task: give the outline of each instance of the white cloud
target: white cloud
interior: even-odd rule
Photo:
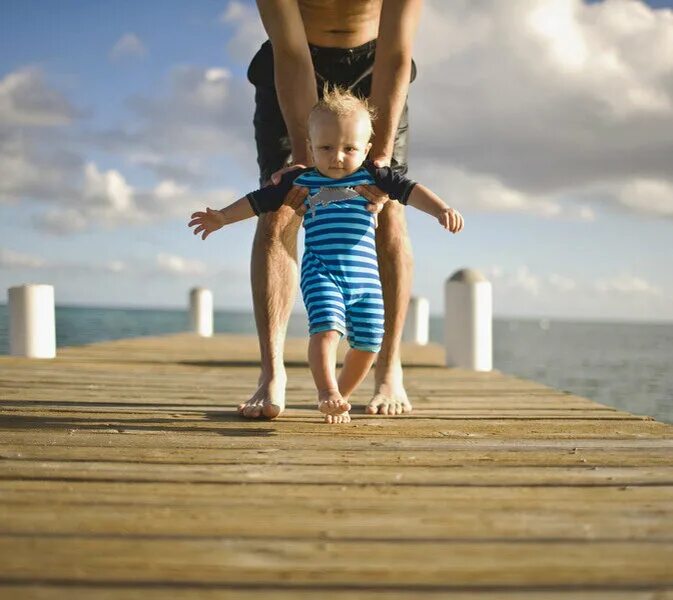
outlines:
[[[187,182],[196,183],[204,179],[204,168],[203,161],[195,157],[182,157],[178,160],[154,151],[141,149],[140,151],[132,151],[124,156],[130,164],[141,167],[150,171],[159,179],[169,179]]]
[[[190,214],[197,210],[203,210],[206,206],[217,207],[223,207],[229,204],[241,194],[237,195],[231,190],[223,188],[217,188],[209,190],[195,190],[171,180],[164,180],[157,184],[153,189],[137,193],[135,197],[137,204],[137,218],[144,221],[150,220],[176,218],[182,219],[186,222]]]
[[[248,6],[241,2],[236,0],[231,0],[228,4],[226,9],[219,15],[219,23],[226,24],[238,21],[246,17],[251,11]]]
[[[224,81],[231,78],[231,74],[229,70],[222,68],[215,67],[205,70],[205,80],[208,82],[217,82]]]
[[[555,273],[551,273],[547,278],[548,283],[554,288],[559,291],[563,292],[567,292],[574,291],[577,287],[577,283],[571,278],[561,275]]]
[[[225,205],[234,196],[230,191],[217,188],[203,189],[204,164],[213,155],[245,156],[253,145],[242,129],[250,118],[243,119],[238,110],[245,110],[243,94],[231,93],[236,86],[229,71],[221,67],[202,68],[179,67],[172,72],[168,93],[155,99],[137,100],[136,108],[143,122],[136,134],[121,136],[125,143],[109,149],[112,163],[119,152],[129,150],[132,164],[147,164],[160,178],[153,187],[144,189],[135,188],[120,168],[104,168],[92,161],[84,161],[81,155],[88,153],[74,130],[76,112],[64,97],[45,83],[42,73],[36,69],[26,68],[10,74],[0,81],[0,202],[9,204],[34,203],[41,209],[31,217],[32,224],[43,231],[59,235],[68,235],[101,227],[107,228],[179,217],[186,219],[190,213],[207,205]]]
[[[63,95],[47,83],[42,71],[34,67],[24,67],[8,74],[0,82],[0,203],[16,203],[26,200],[45,198],[55,202],[73,192],[73,175],[81,166],[81,159],[70,147],[72,135],[70,129],[79,113]]]
[[[410,92],[411,124],[410,170],[414,176],[423,164],[447,173],[446,182],[456,175],[472,182],[467,200],[485,210],[504,210],[533,213],[548,217],[595,218],[591,205],[577,206],[575,194],[592,203],[587,191],[597,186],[613,190],[599,202],[643,214],[662,216],[661,205],[641,200],[629,201],[613,187],[624,180],[646,179],[673,185],[673,12],[653,9],[632,0],[607,0],[589,5],[579,0],[518,0],[451,3],[451,10],[437,0],[425,4],[415,54],[420,73]]]
[[[187,190],[186,186],[182,186],[171,180],[163,180],[154,188],[154,193],[157,199],[164,200],[169,200],[184,195]]]
[[[77,111],[60,93],[48,86],[44,79],[43,72],[35,67],[24,67],[16,71],[10,73],[0,80],[0,127],[19,126],[51,127],[65,125],[71,123]]]
[[[573,292],[585,296],[590,295],[594,292],[628,294],[639,294],[659,296],[663,293],[662,289],[642,278],[629,274],[602,277],[591,283],[579,281],[565,274],[551,273],[544,275],[533,273],[527,265],[520,265],[514,268],[506,269],[496,264],[483,269],[484,276],[494,281],[494,287],[509,292],[515,291],[524,292],[528,295],[545,298],[563,292]]]
[[[497,265],[491,265],[493,266],[486,267],[483,271],[483,273],[487,279],[501,279],[504,274],[504,270],[501,266]]]
[[[0,248],[0,266],[10,269],[47,270],[50,272],[59,271],[73,273],[77,272],[84,273],[99,272],[119,273],[127,270],[127,264],[120,260],[114,260],[103,263],[95,263],[48,260],[39,256],[18,252],[4,248]]]
[[[591,279],[574,277],[567,273],[546,272],[543,268],[533,271],[526,265],[503,267],[499,265],[491,265],[481,270],[492,283],[496,314],[523,317],[537,316],[575,318],[650,320],[654,318],[669,318],[673,290],[666,281],[653,282],[629,273],[609,274]]]
[[[536,296],[540,293],[541,284],[539,278],[531,273],[528,267],[523,265],[518,267],[512,280],[513,285],[520,288],[530,294]]]
[[[238,60],[250,60],[255,52],[267,37],[257,10],[253,5],[244,3],[237,0],[231,0],[224,11],[220,15],[218,19],[219,23],[231,29],[232,33],[227,43],[226,49],[232,58]]]
[[[104,265],[104,269],[110,272],[119,273],[127,269],[127,265],[121,261],[116,260],[108,262]]]
[[[591,207],[587,206],[577,206],[578,216],[579,219],[585,221],[592,221],[596,219],[595,211]]]
[[[528,17],[528,24],[535,33],[539,35],[547,46],[549,53],[554,60],[558,62],[559,67],[564,70],[578,71],[585,67],[589,56],[587,44],[577,22],[578,4],[572,0],[556,0],[540,4],[532,9]]]
[[[662,290],[644,279],[630,274],[623,274],[615,277],[598,280],[595,285],[596,290],[605,293],[634,294],[641,294],[658,296],[662,294]]]
[[[109,211],[113,213],[128,214],[133,208],[133,189],[127,183],[122,175],[117,170],[111,170],[104,172],[100,171],[94,163],[88,163],[85,167],[85,172],[83,192],[83,199],[90,209],[95,208]]]
[[[538,276],[532,273],[530,269],[527,265],[519,265],[513,270],[504,268],[497,265],[492,265],[481,270],[487,279],[494,281],[494,287],[502,289],[515,290],[519,292],[523,292],[527,295],[538,296],[544,287],[544,281]]]
[[[657,216],[673,218],[673,182],[660,179],[637,178],[627,182],[622,186],[617,186],[614,195],[618,202],[625,207],[639,212]]]
[[[625,49],[635,30],[646,34],[655,33],[658,25],[653,11],[637,2],[618,0],[612,0],[599,7],[588,6],[577,0],[547,0],[538,4],[529,15],[528,23],[539,38],[554,66],[576,86],[580,86],[589,95],[599,100],[620,119],[636,113],[658,112],[669,113],[673,107],[667,89],[648,77],[653,67],[649,66],[643,74],[634,62],[632,49]],[[635,27],[630,30],[623,27],[624,22],[631,22]],[[665,65],[666,61],[656,60],[654,68]],[[593,85],[587,86],[588,77],[594,77]],[[649,42],[650,50],[656,48]]]
[[[80,180],[73,194],[59,202],[57,207],[47,209],[33,218],[34,225],[46,232],[59,235],[65,235],[83,231],[100,226],[109,228],[123,224],[142,222],[144,215],[139,212],[134,201],[134,190],[117,170],[113,169],[102,171],[95,163],[88,163],[83,166]]]
[[[156,262],[157,266],[161,272],[183,275],[204,275],[207,271],[206,264],[200,261],[187,259],[183,257],[164,253],[160,253],[157,257]]]
[[[58,139],[49,132],[44,132],[11,130],[4,133],[0,127],[0,203],[17,203],[23,200],[34,199],[45,199],[54,200],[71,194],[74,188],[72,182],[81,164],[79,158],[63,146],[64,140]]]
[[[35,227],[45,232],[57,235],[64,235],[76,233],[86,230],[88,226],[88,220],[86,215],[80,210],[72,208],[58,208],[44,211],[33,218],[33,223]]]
[[[45,262],[42,258],[32,255],[13,251],[8,249],[0,248],[0,266],[7,268],[39,268],[44,266]]]
[[[502,212],[531,214],[544,218],[559,218],[573,220],[594,220],[594,212],[590,207],[578,205],[566,201],[564,194],[557,198],[555,195],[533,194],[523,192],[509,187],[493,176],[471,172],[430,161],[414,169],[413,178],[421,181],[451,204],[462,210],[473,210],[485,212]]]
[[[132,129],[124,125],[99,135],[96,141],[106,150],[131,156],[144,156],[159,164],[198,164],[199,159],[211,160],[221,156],[236,160],[243,164],[254,165],[252,120],[253,110],[253,89],[248,83],[232,76],[228,69],[220,66],[202,67],[181,65],[173,68],[164,90],[150,97],[135,97],[130,99],[129,103],[138,125]]]
[[[118,60],[131,57],[135,57],[137,58],[144,57],[147,53],[147,49],[139,37],[133,33],[125,33],[114,45],[110,51],[109,55],[111,60]]]
[[[190,214],[207,206],[226,206],[237,197],[230,189],[218,188],[204,191],[191,189],[172,180],[161,180],[153,188],[145,190],[133,188],[116,169],[104,171],[92,162],[84,166],[79,186],[73,194],[55,208],[49,208],[33,217],[33,222],[36,227],[51,234],[66,235],[90,230],[102,227],[108,229],[121,226],[136,225],[159,222],[177,218],[187,221]]]
[[[89,276],[94,275],[98,276],[102,273],[116,275],[125,272],[134,271],[139,274],[140,270],[135,264],[130,270],[126,263],[120,260],[111,260],[113,261],[98,262],[62,261],[50,263],[48,266],[50,272],[58,271],[63,274],[84,275]]]
[[[561,213],[561,206],[544,198],[537,198],[507,187],[494,177],[470,172],[453,167],[432,163],[428,163],[414,170],[414,177],[422,181],[444,198],[451,199],[450,203],[454,204],[461,209],[467,209],[502,212],[527,212],[537,214],[541,216],[555,216]]]

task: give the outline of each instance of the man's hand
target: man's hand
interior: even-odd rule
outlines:
[[[390,200],[389,196],[379,188],[376,185],[363,185],[355,186],[354,189],[368,201],[367,210],[374,214],[374,222],[376,228],[378,225],[378,215],[381,211],[386,203]],[[390,160],[386,157],[380,157],[373,160],[374,165],[378,168],[389,166]]]
[[[287,194],[284,201],[284,205],[290,206],[298,216],[302,216],[306,213],[307,207],[304,203],[304,201],[309,192],[309,189],[305,187],[293,186]]]
[[[298,216],[303,216],[308,208],[304,204],[304,200],[308,194],[309,190],[308,188],[299,186],[293,186],[289,192],[287,193],[283,204],[291,207]],[[301,168],[305,168],[305,165],[301,164],[293,164],[277,171],[272,174],[268,185],[277,185],[285,173]]]
[[[292,164],[282,168],[272,174],[269,181],[264,185],[278,185],[280,182],[283,175],[288,172],[301,168],[306,168],[306,165],[297,163],[298,164]]]
[[[462,216],[459,212],[452,208],[448,207],[442,211],[437,218],[440,224],[454,234],[460,232],[464,226],[464,220]]]
[[[224,226],[226,224],[226,220],[221,211],[206,208],[206,212],[196,212],[191,215],[192,220],[189,222],[188,226],[196,226],[193,232],[195,236],[203,231],[202,240],[205,240],[210,234]]]

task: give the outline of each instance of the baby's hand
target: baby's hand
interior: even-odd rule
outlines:
[[[225,218],[221,211],[213,210],[210,208],[206,208],[206,212],[196,212],[191,215],[192,220],[189,222],[188,226],[196,226],[193,232],[195,236],[202,232],[203,232],[202,239],[205,240],[210,234],[219,229],[226,223]]]
[[[438,217],[439,224],[453,233],[458,233],[464,228],[464,220],[461,214],[455,209],[448,207],[442,211]]]

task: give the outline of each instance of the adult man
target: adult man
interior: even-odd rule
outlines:
[[[389,164],[396,169],[406,172],[406,102],[408,86],[414,75],[411,52],[422,0],[258,0],[259,13],[269,38],[251,62],[247,77],[256,86],[255,134],[262,183],[290,161],[294,164],[310,164],[307,142],[307,117],[325,83],[340,84],[368,96],[378,112],[370,158],[380,165]],[[250,418],[275,418],[284,410],[286,378],[283,357],[285,334],[297,287],[296,239],[301,220],[295,212],[305,193],[297,190],[289,194],[285,205],[278,211],[260,216],[253,245],[251,272],[255,316],[259,339],[262,367],[257,390],[247,402],[239,406],[240,415]],[[375,204],[374,211],[381,210],[376,240],[385,311],[385,333],[375,372],[375,390],[366,412],[392,415],[412,411],[404,387],[399,345],[408,304],[412,270],[412,257],[402,205],[395,202],[385,203],[385,195],[374,186],[357,189]]]

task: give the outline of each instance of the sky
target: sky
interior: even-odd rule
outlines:
[[[494,314],[505,317],[673,321],[673,1],[491,0],[426,0],[413,51],[419,74],[409,91],[410,129],[409,176],[425,184],[465,215],[466,227],[457,237],[445,232],[432,218],[409,207],[407,213],[415,263],[413,295],[429,298],[432,314],[443,312],[443,282],[460,267],[480,270],[494,285]],[[254,219],[224,229],[203,242],[186,227],[190,213],[206,206],[222,207],[258,186],[252,125],[253,88],[246,78],[246,66],[265,37],[254,3],[237,0],[58,0],[0,0],[0,302],[6,301],[8,287],[29,283],[52,283],[58,305],[185,307],[190,287],[209,287],[219,309],[251,309],[249,258],[255,224]]]

